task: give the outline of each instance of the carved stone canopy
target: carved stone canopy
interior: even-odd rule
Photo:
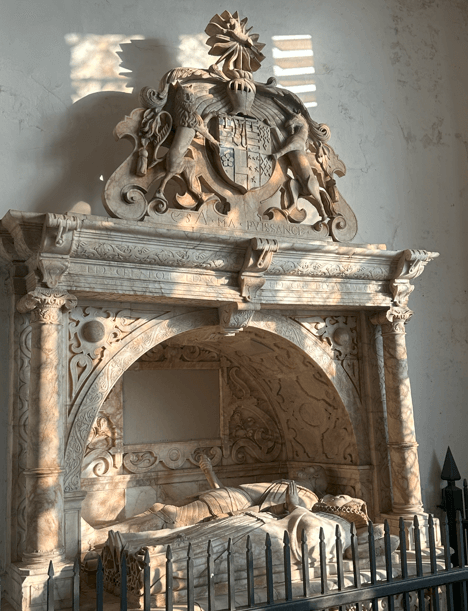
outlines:
[[[219,58],[209,69],[175,68],[163,76],[157,89],[146,87],[140,93],[141,106],[130,113],[115,129],[115,139],[127,138],[134,143],[133,152],[108,180],[103,196],[103,203],[110,215],[117,218],[155,223],[162,227],[209,228],[217,234],[244,235],[253,232],[260,236],[293,236],[297,239],[350,241],[357,232],[356,217],[336,187],[335,177],[345,175],[346,167],[328,143],[330,131],[327,126],[312,119],[302,101],[293,93],[277,85],[273,76],[265,84],[255,81],[253,75],[265,57],[261,51],[265,46],[246,26],[247,20],[225,11],[220,15],[215,15],[207,26],[209,53]]]

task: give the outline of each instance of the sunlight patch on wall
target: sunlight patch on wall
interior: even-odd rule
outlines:
[[[316,107],[317,103],[315,94],[316,88],[315,82],[312,76],[315,72],[313,57],[312,40],[310,35],[291,35],[289,36],[273,36],[272,39],[273,44],[272,53],[274,61],[274,74],[280,87],[286,88],[298,95],[308,108]]]
[[[111,34],[103,35],[70,33],[65,35],[65,40],[70,48],[70,75],[73,91],[71,98],[73,103],[90,94],[103,91],[111,91],[128,92],[128,81],[125,75],[128,71],[120,66],[120,58],[117,53],[121,50],[119,45],[129,43],[133,40],[144,40],[144,36],[138,35],[128,36]]]
[[[208,49],[206,45],[207,36],[204,32],[199,34],[189,35],[179,35],[179,52],[177,56],[178,66],[185,67],[201,68],[206,69],[210,67],[214,62],[216,58],[214,58],[207,53]]]

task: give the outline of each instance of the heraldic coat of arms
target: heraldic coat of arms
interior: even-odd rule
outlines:
[[[255,229],[256,233],[290,234],[304,238],[349,241],[356,235],[357,226],[354,214],[336,187],[335,177],[344,175],[346,168],[329,144],[330,130],[326,125],[313,120],[300,98],[292,92],[277,85],[273,77],[265,83],[256,82],[252,74],[261,67],[264,46],[246,25],[247,19],[226,11],[212,18],[206,29],[209,54],[218,59],[209,69],[175,68],[164,75],[157,89],[146,87],[140,92],[141,107],[136,109],[115,128],[115,138],[130,138],[134,143],[133,153],[113,174],[106,185],[103,197],[105,208],[113,217],[182,227],[203,225],[243,232]]]

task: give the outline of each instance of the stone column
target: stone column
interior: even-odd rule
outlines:
[[[418,457],[410,383],[408,371],[405,335],[405,324],[412,315],[411,309],[394,307],[373,317],[372,322],[381,325],[382,332],[387,412],[388,442],[392,483],[392,513],[401,516],[412,516],[423,511]]]
[[[62,331],[63,310],[72,309],[76,304],[76,298],[68,293],[46,288],[38,288],[19,299],[17,306],[18,310],[23,313],[31,310],[31,330],[30,396],[29,401],[27,463],[26,475],[27,523],[25,549],[23,560],[28,563],[62,560],[64,556],[64,520],[63,475],[65,420],[61,373],[64,361]]]

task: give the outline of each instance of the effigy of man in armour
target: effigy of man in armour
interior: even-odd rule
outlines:
[[[112,527],[111,532],[101,532],[107,539],[102,553],[106,588],[112,591],[113,584],[117,583],[122,552],[126,554],[131,586],[129,593],[137,603],[142,595],[142,574],[143,560],[147,550],[150,556],[152,605],[161,606],[164,596],[167,545],[170,545],[174,575],[174,592],[180,602],[185,601],[187,551],[190,544],[194,562],[195,585],[206,583],[206,556],[208,540],[212,548],[217,578],[221,589],[226,575],[227,552],[230,540],[234,542],[232,553],[236,570],[240,575],[245,568],[245,554],[247,539],[255,556],[263,558],[267,534],[271,543],[273,570],[277,580],[283,579],[283,542],[286,531],[290,542],[293,581],[299,583],[302,558],[302,541],[305,534],[308,542],[308,561],[311,566],[318,565],[320,558],[319,544],[321,530],[325,539],[325,552],[328,561],[336,561],[335,535],[339,529],[345,556],[349,556],[352,524],[356,526],[360,557],[366,556],[367,528],[368,519],[365,501],[345,495],[324,495],[321,499],[307,487],[293,481],[247,484],[234,488],[224,487],[214,473],[209,458],[203,457],[199,463],[212,489],[200,494],[198,498],[179,507],[157,503],[147,512]],[[383,546],[383,528],[379,524],[375,527],[377,554]],[[396,549],[398,541],[395,536],[392,540],[392,549]],[[156,526],[159,530],[149,530],[148,526]]]
[[[202,455],[199,465],[211,487],[208,491],[200,493],[195,500],[187,501],[179,506],[160,503],[156,503],[144,512],[124,521],[95,529],[82,519],[82,542],[84,550],[103,544],[107,539],[109,527],[122,533],[132,533],[178,528],[196,524],[210,518],[231,516],[243,511],[260,512],[268,511],[279,514],[284,513],[284,506],[289,480],[283,480],[271,483],[262,483],[242,484],[236,488],[224,486],[214,472],[209,458]],[[326,486],[326,478],[324,468],[311,466],[299,471],[297,484],[298,506],[311,510],[320,498],[310,489],[313,485],[321,496]]]

